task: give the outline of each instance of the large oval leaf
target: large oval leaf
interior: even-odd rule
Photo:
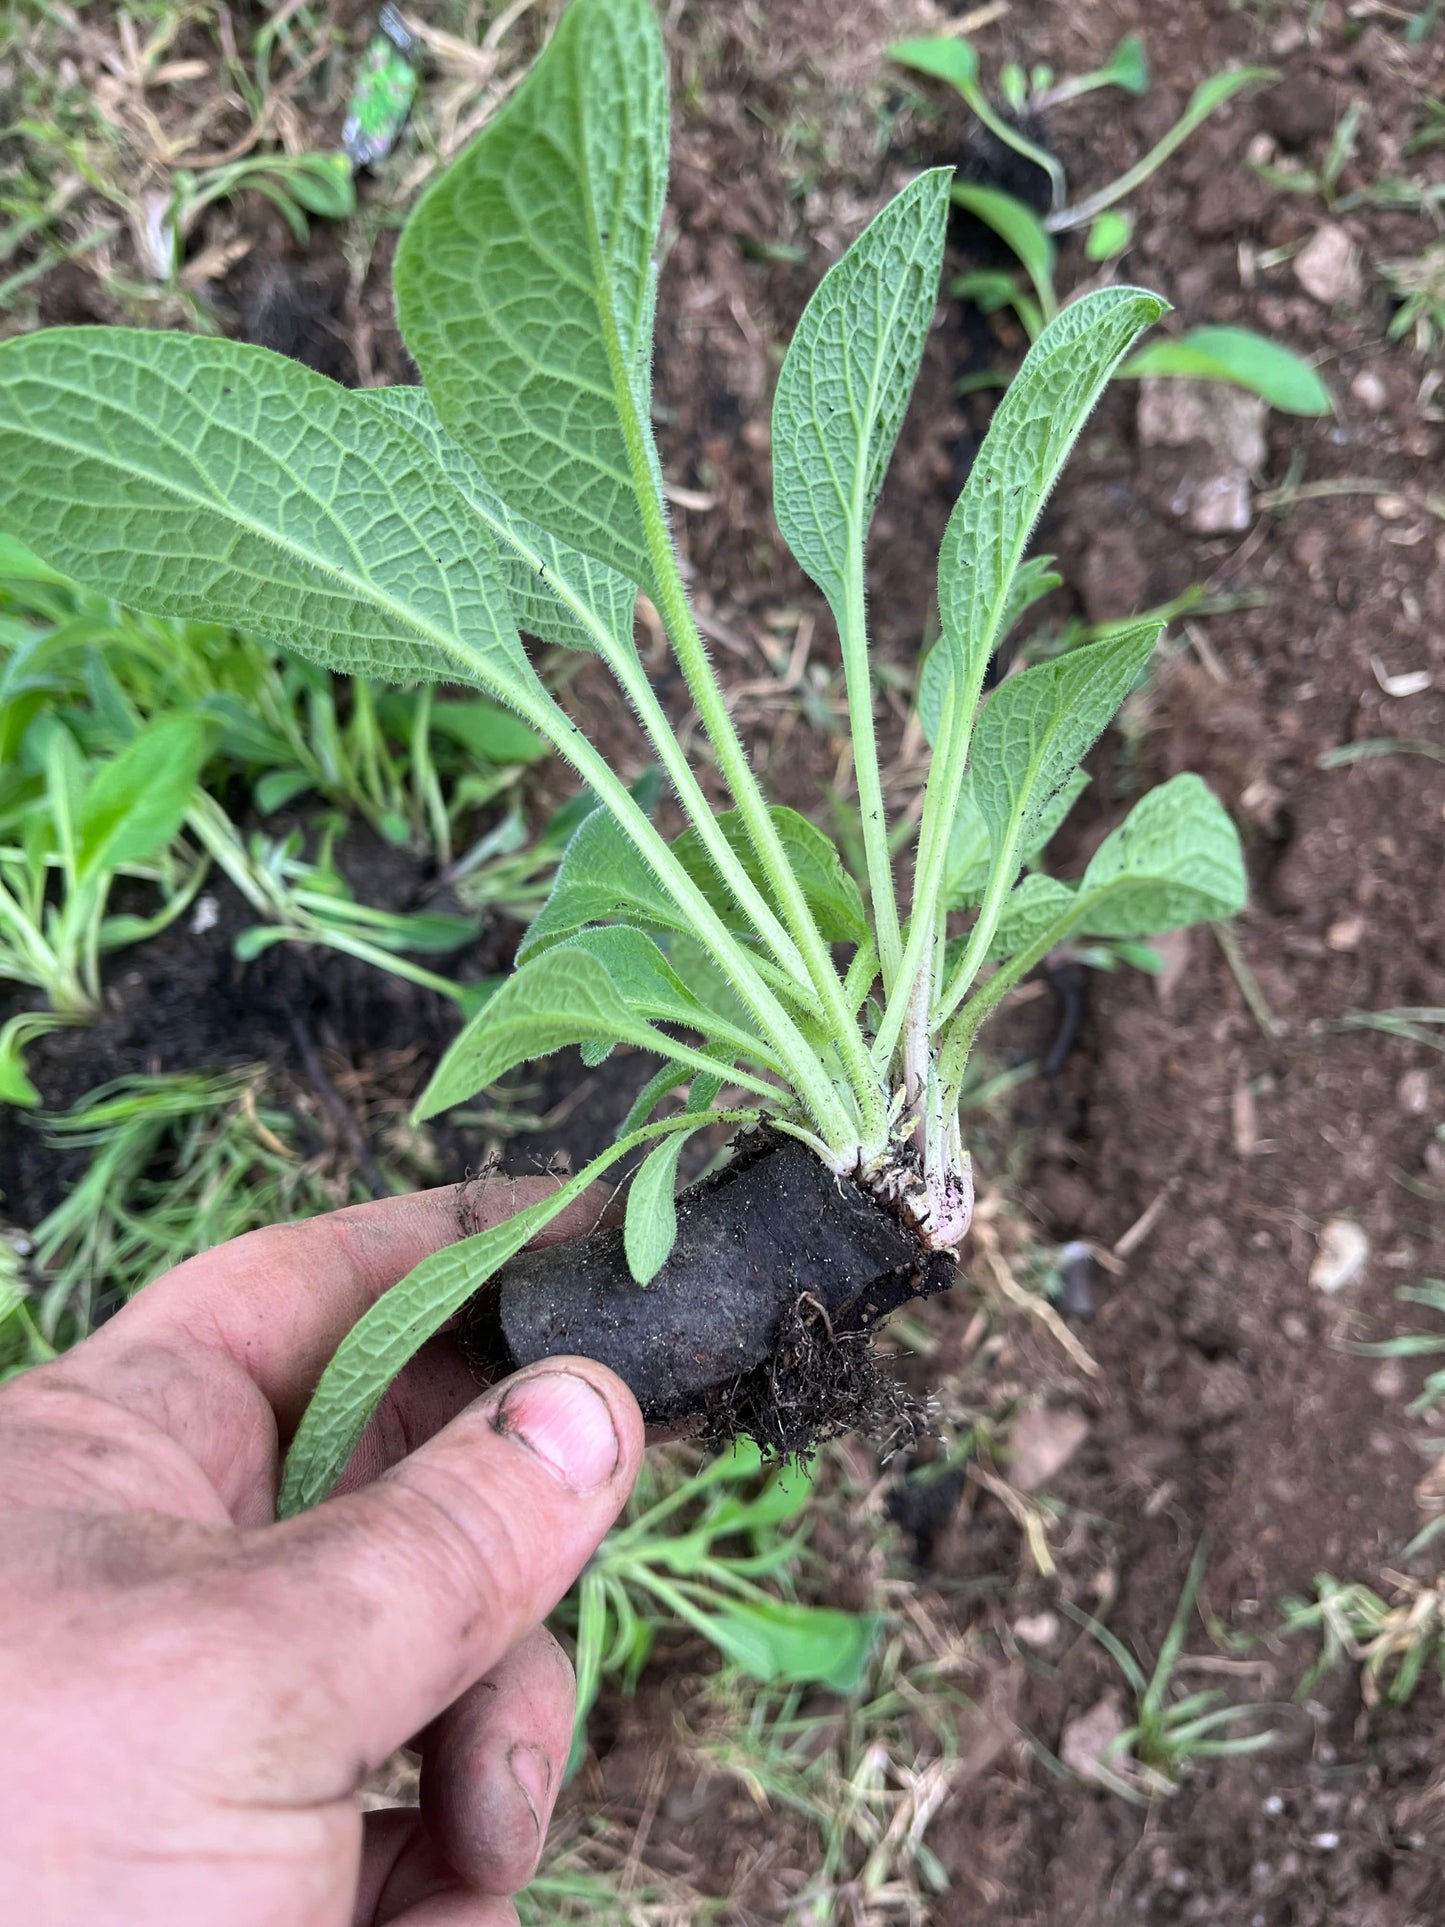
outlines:
[[[404,231],[394,279],[402,330],[441,420],[508,504],[571,545],[646,584],[652,575],[628,437],[648,438],[655,247],[667,176],[667,81],[660,32],[648,0],[572,0],[549,45],[518,92],[424,196]]]
[[[499,692],[538,686],[515,629],[492,538],[410,433],[363,397],[265,348],[175,334],[96,328],[49,330],[0,345],[0,521],[73,579],[151,613],[206,619],[251,630],[339,671],[397,681],[459,679]]]

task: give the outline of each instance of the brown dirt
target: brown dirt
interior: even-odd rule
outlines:
[[[1135,392],[1120,385],[1092,423],[1035,543],[1058,553],[1068,583],[1050,613],[1102,619],[1152,605],[1199,581],[1216,594],[1265,597],[1179,636],[1122,734],[1103,750],[1062,854],[1080,859],[1118,819],[1136,787],[1191,767],[1213,782],[1245,829],[1254,892],[1238,941],[1274,1020],[1267,1035],[1208,931],[1171,945],[1164,978],[1092,977],[1080,1038],[1054,1087],[1030,1086],[979,1146],[984,1185],[1009,1197],[974,1242],[977,1293],[995,1307],[1001,1278],[1038,1260],[1012,1214],[1030,1217],[1043,1239],[1114,1242],[1150,1208],[1159,1213],[1118,1276],[1099,1274],[1089,1377],[1026,1319],[980,1339],[975,1299],[960,1293],[927,1311],[932,1353],[908,1368],[955,1419],[1048,1401],[1084,1411],[1088,1437],[1050,1484],[1056,1581],[1036,1577],[1011,1515],[969,1477],[943,1478],[910,1539],[927,1558],[908,1590],[928,1622],[975,1642],[977,1697],[1007,1715],[989,1746],[959,1734],[966,1761],[926,1835],[952,1883],[926,1915],[939,1923],[1098,1927],[1119,1921],[1419,1927],[1440,1917],[1445,1877],[1440,1689],[1427,1682],[1409,1710],[1366,1714],[1346,1671],[1271,1718],[1282,1741],[1267,1755],[1205,1767],[1149,1815],[1051,1773],[1043,1758],[1118,1679],[1091,1641],[1065,1639],[1053,1664],[1024,1660],[1010,1625],[1063,1597],[1102,1610],[1128,1643],[1155,1652],[1200,1537],[1213,1547],[1204,1596],[1221,1649],[1196,1620],[1190,1650],[1238,1670],[1190,1678],[1262,1702],[1288,1702],[1306,1655],[1272,1638],[1239,1652],[1224,1635],[1264,1635],[1317,1571],[1377,1582],[1416,1528],[1417,1424],[1344,1340],[1403,1328],[1394,1288],[1444,1271],[1441,1058],[1387,1037],[1338,1028],[1348,1010],[1445,1003],[1445,765],[1400,756],[1322,771],[1321,751],[1380,734],[1445,742],[1445,523],[1424,498],[1439,487],[1445,435],[1433,373],[1406,345],[1386,342],[1389,306],[1373,275],[1356,304],[1330,312],[1300,288],[1287,254],[1336,217],[1372,264],[1419,248],[1429,225],[1404,212],[1325,213],[1313,198],[1267,190],[1243,165],[1251,140],[1317,166],[1340,114],[1363,104],[1359,152],[1339,184],[1349,194],[1387,170],[1425,95],[1445,92],[1445,32],[1406,48],[1391,10],[1371,5],[1012,0],[978,36],[990,73],[1005,56],[1072,72],[1097,63],[1130,28],[1146,34],[1155,81],[1142,102],[1098,95],[1060,112],[1047,131],[1084,189],[1106,181],[1164,129],[1200,78],[1223,64],[1270,58],[1286,78],[1231,104],[1135,199],[1139,238],[1125,271],[1171,297],[1180,322],[1249,324],[1320,362],[1338,411],[1320,424],[1270,415],[1266,484],[1335,482],[1350,493],[1281,498],[1236,537],[1192,534],[1170,510],[1179,464],[1138,443]],[[956,111],[931,121],[879,67],[888,40],[929,25],[927,0],[780,0],[766,9],[673,8],[680,111],[657,361],[662,445],[703,615],[764,772],[778,796],[816,813],[848,785],[836,647],[826,614],[770,530],[767,412],[779,353],[820,271],[891,189],[922,161],[980,156]],[[676,1720],[697,1650],[682,1648],[633,1704],[604,1700],[583,1800],[642,1830],[637,1852],[738,1922],[784,1921],[819,1846],[809,1826],[777,1805],[762,1819],[735,1779],[702,1779]],[[875,526],[870,590],[891,727],[889,778],[901,788],[920,766],[905,695],[931,616],[935,549],[988,408],[952,397],[958,375],[1008,357],[1018,341],[945,305]],[[376,289],[383,256],[337,320],[335,260],[321,243],[302,263],[254,254],[227,291],[239,328],[272,339],[293,321],[274,288],[297,287],[337,371],[369,379],[405,368]],[[876,1549],[824,1508],[814,1531],[825,1597],[861,1605]],[[1308,1283],[1320,1228],[1334,1216],[1359,1222],[1372,1252],[1363,1280],[1328,1300]],[[609,1074],[524,1154],[594,1149],[624,1081]],[[578,709],[631,771],[639,753],[621,704],[585,664],[571,686]],[[1382,692],[1374,661],[1390,672],[1429,668],[1435,686],[1400,700]],[[1021,1008],[1009,1039],[1049,1028],[1042,998]],[[1088,271],[1075,242],[1060,262],[1065,289]],[[676,1783],[666,1800],[647,1793],[662,1760]],[[857,1920],[900,1919],[856,1894]]]
[[[1144,784],[1193,767],[1215,785],[1245,829],[1254,890],[1238,939],[1275,1021],[1267,1037],[1207,930],[1171,946],[1165,978],[1095,977],[1080,1041],[1055,1092],[1024,1094],[1021,1121],[1037,1127],[1014,1195],[1049,1238],[1114,1241],[1161,1199],[1159,1217],[1118,1278],[1104,1279],[1087,1341],[1101,1372],[1088,1383],[1032,1344],[1013,1365],[1026,1401],[1068,1394],[1089,1412],[1088,1441],[1049,1487],[1065,1510],[1056,1584],[1031,1578],[1015,1526],[996,1501],[948,1481],[919,1598],[976,1633],[991,1623],[976,1586],[1001,1567],[1015,1587],[1006,1614],[1116,1592],[1110,1623],[1141,1651],[1156,1652],[1197,1541],[1211,1541],[1207,1610],[1236,1635],[1264,1634],[1318,1570],[1378,1581],[1420,1522],[1410,1495],[1422,1466],[1403,1404],[1341,1341],[1402,1328],[1394,1288],[1442,1268],[1439,1060],[1400,1041],[1338,1029],[1345,1011],[1445,1001],[1445,932],[1435,880],[1445,853],[1445,769],[1403,756],[1321,771],[1319,753],[1365,735],[1444,739],[1445,523],[1425,508],[1445,444],[1421,363],[1384,339],[1389,308],[1376,283],[1353,309],[1331,314],[1268,251],[1297,247],[1327,216],[1315,201],[1265,191],[1243,165],[1256,134],[1314,164],[1351,100],[1368,104],[1346,194],[1374,178],[1445,68],[1439,48],[1405,53],[1387,25],[1324,6],[1316,45],[1299,36],[1307,12],[1186,3],[1161,15],[1131,0],[1062,10],[1016,0],[982,42],[988,54],[1083,69],[1135,27],[1146,33],[1156,84],[1138,105],[1077,104],[1050,129],[1078,183],[1106,180],[1166,126],[1201,76],[1227,63],[1275,57],[1287,79],[1221,113],[1136,200],[1140,239],[1126,272],[1171,297],[1183,325],[1228,321],[1265,330],[1321,364],[1339,411],[1322,424],[1271,415],[1265,479],[1370,485],[1257,513],[1245,536],[1194,536],[1170,511],[1173,475],[1135,433],[1136,392],[1121,385],[1092,424],[1036,542],[1059,553],[1076,611],[1095,621],[1153,605],[1200,581],[1213,593],[1267,598],[1207,623],[1203,659],[1182,637],[1097,771],[1062,853],[1082,859]],[[799,1],[769,10],[767,28],[683,15],[703,90],[680,129],[657,362],[669,475],[705,503],[678,516],[716,625],[718,654],[749,681],[796,645],[812,700],[801,715],[766,689],[742,701],[773,786],[806,808],[842,776],[835,649],[827,619],[768,529],[768,410],[776,356],[821,268],[909,164],[958,155],[963,135],[901,117],[883,154],[849,86],[868,87],[856,47],[909,30],[897,6],[827,10]],[[1151,1816],[1056,1778],[1017,1742],[955,1791],[928,1833],[954,1884],[930,1918],[1086,1927],[1122,1919],[1399,1926],[1435,1918],[1441,1885],[1439,1690],[1424,1686],[1413,1709],[1363,1717],[1355,1684],[1343,1673],[1269,1719],[1282,1736],[1270,1754],[1203,1768]],[[936,544],[982,417],[951,401],[952,379],[1011,345],[944,311],[875,528],[871,588],[880,655],[906,673],[928,628]],[[718,1810],[652,1815],[647,1854],[742,1921],[784,1918],[786,1885],[752,1879],[751,1824],[714,1781]],[[1118,1679],[1096,1646],[1081,1639],[1057,1667],[1007,1667],[1014,1718],[1047,1748]],[[1359,1222],[1372,1249],[1364,1280],[1332,1300],[1308,1283],[1320,1227],[1336,1215]],[[1306,1655],[1275,1640],[1231,1657],[1239,1671],[1197,1679],[1261,1701],[1287,1701]],[[932,1311],[937,1349],[917,1374],[964,1401],[987,1397],[968,1361],[969,1306]],[[628,1715],[599,1785],[631,1810],[628,1761],[674,1719],[666,1686]],[[1376,211],[1340,216],[1368,262],[1419,248],[1428,224]],[[1393,700],[1377,684],[1372,658],[1391,670],[1432,668],[1437,687]],[[836,115],[805,159],[776,126],[809,127],[822,90]],[[1424,1115],[1400,1081],[1410,1070],[1432,1079]],[[900,724],[893,741],[895,779],[917,757]],[[1060,266],[1065,288],[1085,274],[1076,244]]]

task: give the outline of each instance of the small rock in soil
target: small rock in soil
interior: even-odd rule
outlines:
[[[1350,1220],[1339,1218],[1327,1221],[1320,1233],[1317,1254],[1309,1274],[1310,1284],[1327,1295],[1336,1294],[1352,1284],[1362,1273],[1369,1256],[1369,1241],[1361,1227]]]
[[[1008,1434],[1010,1482],[1021,1492],[1033,1492],[1051,1480],[1068,1463],[1089,1433],[1089,1422],[1082,1414],[1068,1409],[1043,1407],[1026,1411],[1015,1421]]]
[[[1371,412],[1380,412],[1386,405],[1389,398],[1387,385],[1379,373],[1372,368],[1366,368],[1355,377],[1350,386],[1351,395]]]
[[[1406,1386],[1406,1378],[1403,1365],[1397,1358],[1391,1358],[1383,1361],[1370,1377],[1370,1386],[1377,1396],[1387,1402],[1392,1402],[1403,1396]]]
[[[1117,1755],[1109,1756],[1108,1750],[1127,1728],[1117,1697],[1108,1694],[1088,1711],[1072,1719],[1064,1728],[1059,1749],[1059,1760],[1082,1781],[1091,1784],[1100,1784],[1100,1765],[1117,1773],[1122,1763]]]
[[[1424,1069],[1413,1069],[1403,1074],[1399,1080],[1396,1089],[1397,1104],[1403,1113],[1410,1116],[1422,1116],[1429,1113],[1431,1098],[1430,1076]]]
[[[1250,524],[1252,478],[1265,461],[1267,405],[1262,399],[1225,383],[1184,380],[1143,381],[1138,408],[1138,435],[1143,446],[1187,450],[1189,456],[1167,490],[1170,509],[1198,533],[1243,532]]]
[[[1023,1644],[1040,1651],[1047,1650],[1055,1645],[1061,1633],[1061,1623],[1057,1614],[1047,1610],[1042,1610],[1036,1613],[1022,1616],[1013,1624],[1013,1632],[1016,1639]]]
[[[1305,291],[1324,306],[1330,307],[1359,299],[1363,291],[1363,279],[1359,251],[1347,231],[1337,224],[1325,224],[1318,229],[1293,263],[1295,276]]]

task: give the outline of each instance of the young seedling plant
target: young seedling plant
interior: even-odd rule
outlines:
[[[1144,797],[1072,884],[1026,870],[1088,750],[1147,665],[1160,625],[1146,621],[1008,679],[979,707],[986,672],[1040,507],[1111,372],[1166,304],[1135,287],[1100,290],[1069,306],[1046,327],[1000,406],[941,546],[941,703],[906,900],[899,898],[876,744],[864,561],[869,525],[933,318],[949,200],[948,171],[925,172],[890,202],[818,286],[781,367],[773,413],[775,511],[784,539],[831,605],[841,642],[866,859],[867,897],[814,823],[765,799],[703,646],[670,527],[649,403],[657,245],[667,177],[667,87],[662,38],[647,0],[574,0],[525,84],[423,198],[405,228],[394,273],[400,322],[425,386],[352,393],[273,353],[224,341],[96,328],[52,330],[0,345],[0,523],[69,575],[139,607],[249,628],[328,667],[388,680],[464,683],[510,708],[569,761],[597,805],[574,836],[512,976],[460,1033],[416,1107],[423,1119],[468,1100],[520,1064],[573,1044],[595,1065],[620,1043],[662,1059],[615,1143],[548,1198],[428,1259],[363,1317],[325,1372],[288,1456],[281,1507],[293,1512],[325,1495],[394,1373],[471,1299],[471,1340],[500,1366],[579,1347],[622,1370],[652,1418],[677,1422],[731,1409],[738,1428],[797,1445],[798,1429],[768,1422],[784,1396],[814,1406],[877,1319],[914,1292],[947,1283],[969,1225],[974,1189],[957,1104],[977,1030],[1015,982],[1067,937],[1142,935],[1240,909],[1246,884],[1234,827],[1200,780],[1185,774]],[[600,656],[627,695],[690,827],[670,842],[532,667],[518,631]],[[637,590],[656,606],[733,807],[713,813],[632,640]],[[613,1163],[645,1144],[624,1223],[556,1253],[516,1254]],[[688,1134],[722,1122],[739,1133],[738,1154],[718,1180],[674,1199],[679,1156]],[[952,859],[961,819],[988,855],[961,875]],[[686,1088],[683,1111],[655,1118],[664,1097]]]

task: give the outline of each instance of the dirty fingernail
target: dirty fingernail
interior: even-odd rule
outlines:
[[[522,1795],[535,1823],[539,1850],[546,1830],[552,1805],[551,1770],[547,1756],[540,1747],[525,1743],[518,1743],[511,1748],[507,1756],[508,1768]]]
[[[606,1482],[618,1466],[620,1448],[611,1413],[603,1397],[587,1380],[573,1373],[555,1372],[528,1377],[507,1392],[495,1419],[497,1431],[520,1438],[566,1486],[584,1493]]]

